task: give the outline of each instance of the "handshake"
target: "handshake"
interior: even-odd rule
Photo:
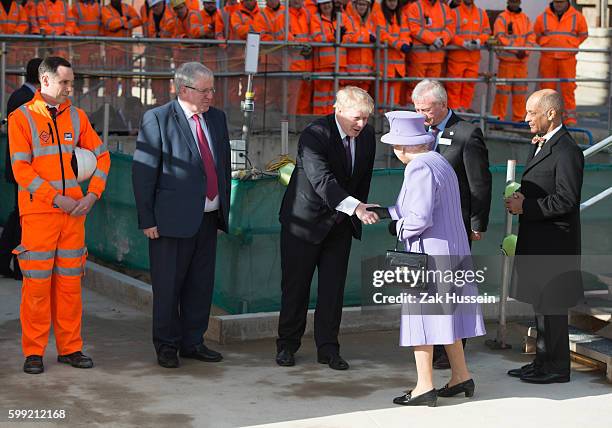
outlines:
[[[358,218],[363,224],[374,224],[383,219],[390,219],[391,217],[389,212],[387,208],[378,206],[377,204],[368,204],[360,203],[355,210],[355,214]]]

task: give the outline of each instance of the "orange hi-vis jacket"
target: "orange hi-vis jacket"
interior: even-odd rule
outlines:
[[[21,6],[25,9],[27,18],[28,19],[29,29],[27,33],[32,34],[40,34],[40,30],[37,17],[37,5],[35,0],[27,0],[27,2]]]
[[[199,10],[197,11],[188,8],[187,14],[184,19],[180,19],[176,13],[173,25],[173,38],[203,38],[205,33],[205,28],[202,24],[202,18]]]
[[[221,13],[223,24],[224,22],[225,36],[226,40],[230,38],[231,30],[231,16],[238,12],[241,7],[240,2],[232,5],[226,4],[220,12]]]
[[[56,0],[55,3],[50,0],[45,0],[37,2],[37,18],[40,31],[47,35],[74,35],[76,23],[68,4],[68,2],[64,0]]]
[[[281,4],[276,11],[267,6],[260,10],[260,11],[265,23],[264,31],[272,36],[272,40],[276,38],[275,33],[275,21],[278,15],[284,15],[285,11],[285,7]]]
[[[246,40],[248,32],[260,33],[260,40],[264,41],[268,41],[272,40],[272,35],[266,31],[266,25],[263,16],[260,12],[259,6],[257,4],[251,12],[243,6],[236,12],[231,15],[230,20],[231,26],[230,39],[239,40]]]
[[[159,26],[159,31],[156,30],[155,26],[155,22],[152,9],[150,8],[145,18],[141,19],[143,23],[143,33],[146,38],[172,38],[174,33],[174,25],[176,13],[166,4]],[[142,12],[147,12],[143,5]]]
[[[7,34],[26,34],[28,30],[28,18],[25,9],[14,1],[13,1],[10,6],[8,15],[4,8],[0,4],[0,33]]]
[[[452,42],[455,46],[463,47],[463,42],[471,40],[480,40],[481,45],[485,45],[491,34],[490,23],[486,11],[473,5],[469,7],[462,3],[450,12],[454,15],[455,29],[455,33]],[[460,50],[450,50],[447,54],[449,60],[460,62],[471,62],[469,63],[479,62],[481,54],[480,50],[468,50],[462,49]]]
[[[583,41],[588,37],[588,29],[586,21],[583,15],[577,11],[574,7],[570,6],[560,19],[556,15],[551,6],[538,16],[535,22],[534,27],[537,43],[542,47],[578,48]],[[562,59],[573,57],[577,54],[574,52],[542,52],[540,56],[549,58]]]
[[[346,43],[359,43],[370,44],[370,35],[376,35],[376,23],[373,16],[376,12],[372,9],[364,20],[357,12],[354,7],[349,10],[348,6],[346,15],[351,24],[352,30],[351,34],[347,36]],[[371,73],[375,71],[375,56],[373,48],[347,48],[347,71],[358,73]]]
[[[373,14],[372,17],[375,20],[377,29],[381,37],[380,41],[388,44],[392,49],[388,49],[387,59],[388,57],[387,77],[393,77],[397,74],[400,76],[405,76],[405,56],[401,49],[402,45],[411,43],[411,39],[409,30],[404,21],[400,27],[394,14],[392,17],[392,21],[388,22],[382,13],[380,14]]]
[[[122,12],[121,16],[118,11],[110,4],[102,8],[102,13],[103,35],[111,37],[130,37],[132,34],[132,30],[142,24],[142,22],[136,10],[132,6],[122,3],[121,6]]]
[[[307,44],[311,41],[309,23],[312,19],[312,15],[309,10],[303,7],[298,9],[289,7],[289,28],[287,32],[288,41]],[[301,55],[299,49],[289,49],[290,66],[289,71],[301,71],[308,72],[312,71],[313,62],[311,58]],[[274,34],[276,40],[285,40],[285,16],[282,14],[276,17]]]
[[[94,193],[99,199],[104,190],[110,167],[110,154],[91,125],[84,111],[71,105],[69,100],[59,106],[56,119],[52,119],[42,96],[38,90],[33,99],[16,110],[9,117],[9,135],[11,163],[16,180],[19,186],[18,199],[21,216],[37,213],[62,213],[61,209],[54,207],[53,200],[59,193],[77,200],[82,198],[83,194],[71,166],[74,148],[78,146],[93,152],[97,159],[97,167],[90,181],[87,192]]]
[[[200,11],[202,25],[204,29],[204,34],[211,33],[215,36],[211,39],[221,40],[225,40],[225,28],[223,20],[222,13],[218,9],[211,15],[204,9]],[[205,38],[212,38],[208,36],[207,36]]]
[[[72,13],[76,20],[76,34],[83,36],[97,36],[101,34],[102,26],[102,8],[99,3],[95,2],[91,3],[85,3],[77,0],[72,7]]]
[[[513,12],[506,10],[499,14],[494,23],[494,36],[502,46],[509,47],[530,47],[535,46],[535,34],[528,16],[523,12]],[[527,55],[520,60],[516,55],[516,51],[511,51],[505,50],[503,51],[497,51],[497,55],[500,61],[504,61],[516,63],[525,63],[528,61],[529,51],[524,51]]]
[[[429,0],[419,0],[408,5],[404,10],[404,16],[414,43],[415,48],[431,45],[437,38],[441,38],[446,46],[453,40],[455,28],[453,16],[452,12],[446,4],[439,0],[432,5]],[[433,52],[420,49],[416,49],[411,52],[411,58],[420,62],[427,63],[443,63],[445,58],[445,51],[440,50]]]
[[[336,29],[339,24],[345,28],[345,34],[341,41],[346,43],[346,34],[352,31],[351,23],[348,19],[345,14],[341,14],[341,23],[340,23],[318,13],[312,15],[312,19],[310,22],[310,28],[311,40],[314,42],[323,42],[332,43],[336,41]],[[313,67],[315,71],[330,70],[334,69],[336,61],[336,49],[332,46],[314,47]],[[342,72],[345,70],[347,63],[347,53],[346,48],[342,47],[339,50],[339,66]]]

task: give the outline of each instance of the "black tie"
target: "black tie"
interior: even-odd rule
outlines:
[[[435,126],[431,126],[430,129],[430,131],[433,136],[435,140],[434,143],[436,152],[440,153],[439,145],[437,143],[437,137],[440,131],[440,129]]]
[[[350,138],[351,137],[347,136],[343,139],[343,143],[345,154],[345,159],[346,157],[348,175],[352,175],[352,159],[350,143]]]

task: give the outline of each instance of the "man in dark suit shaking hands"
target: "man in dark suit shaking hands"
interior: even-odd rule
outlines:
[[[504,201],[508,211],[519,216],[519,227],[510,295],[518,300],[532,304],[534,308],[537,334],[536,357],[532,363],[508,372],[509,376],[518,377],[524,382],[544,384],[568,382],[570,378],[570,359],[567,310],[576,304],[584,296],[580,268],[581,241],[580,218],[580,204],[584,165],[584,155],[562,123],[563,113],[563,100],[559,93],[550,89],[536,91],[528,100],[526,119],[534,135],[533,146],[522,176],[520,191]]]
[[[335,112],[314,121],[302,132],[298,145],[297,163],[280,207],[281,241],[282,297],[278,331],[276,363],[282,366],[295,365],[294,355],[300,346],[306,324],[311,282],[316,267],[318,271],[318,298],[315,313],[314,335],[318,353],[318,361],[337,370],[346,370],[350,366],[339,354],[338,335],[342,313],[344,289],[352,238],[361,239],[361,224],[372,224],[379,220],[376,214],[365,209],[370,205],[365,203],[368,196],[375,154],[374,129],[366,123],[374,107],[372,98],[360,88],[349,86],[340,90],[336,95]]]
[[[416,111],[426,117],[425,124],[436,139],[434,149],[446,158],[453,168],[457,176],[459,185],[463,221],[470,246],[472,241],[481,240],[488,226],[492,186],[492,178],[489,169],[488,153],[482,131],[473,124],[462,119],[447,107],[447,94],[442,84],[438,81],[424,80],[418,84],[413,91],[412,96]],[[451,368],[443,345],[434,345],[433,367],[437,369],[444,369]]]
[[[175,71],[174,83],[178,99],[144,113],[133,159],[132,179],[138,215],[139,227],[149,239],[150,267],[153,291],[153,339],[160,366],[173,369],[179,365],[178,351],[181,357],[216,363],[222,359],[221,354],[206,347],[203,342],[203,336],[207,329],[213,293],[217,230],[228,231],[231,171],[229,139],[225,113],[211,106],[215,91],[213,73],[200,63],[190,62],[182,65]]]

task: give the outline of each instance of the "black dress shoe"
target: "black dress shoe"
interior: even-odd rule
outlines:
[[[449,369],[451,368],[450,363],[446,354],[443,354],[433,362],[433,368],[438,370]]]
[[[277,354],[275,359],[277,364],[277,365],[287,367],[293,366],[295,365],[295,361],[294,352],[291,351],[286,349],[281,349]]]
[[[322,364],[328,364],[331,369],[338,370],[348,370],[349,366],[348,362],[343,359],[339,354],[331,354],[333,355],[321,356],[318,357],[318,362]]]
[[[540,384],[562,383],[566,383],[570,381],[570,375],[565,375],[553,373],[547,373],[537,369],[523,374],[520,378],[521,380],[529,383]]]
[[[438,395],[435,389],[431,390],[418,396],[413,397],[411,394],[412,391],[407,392],[405,395],[398,397],[394,398],[393,403],[395,404],[407,406],[424,406],[435,407],[437,404],[437,399]]]
[[[177,354],[177,349],[173,347],[165,345],[162,345],[157,353],[157,357],[158,363],[161,367],[168,368],[179,368],[179,360]]]
[[[31,355],[26,357],[23,367],[23,372],[30,374],[40,374],[44,372],[43,357],[36,355]]]
[[[223,359],[222,354],[211,349],[207,347],[203,343],[198,345],[192,350],[188,352],[181,351],[180,354],[181,357],[186,358],[195,359],[206,362],[218,362]]]
[[[534,362],[528,364],[516,369],[512,369],[507,372],[508,376],[520,378],[523,374],[526,374],[536,369],[535,362]]]
[[[94,365],[93,360],[89,357],[85,355],[80,351],[75,352],[70,354],[64,355],[58,355],[57,360],[58,362],[68,364],[72,366],[72,367],[85,369],[92,368]]]
[[[448,383],[442,388],[437,390],[437,395],[440,397],[451,397],[461,393],[465,393],[465,397],[471,397],[474,395],[475,385],[473,379],[469,379],[469,380],[462,382],[450,387]]]

